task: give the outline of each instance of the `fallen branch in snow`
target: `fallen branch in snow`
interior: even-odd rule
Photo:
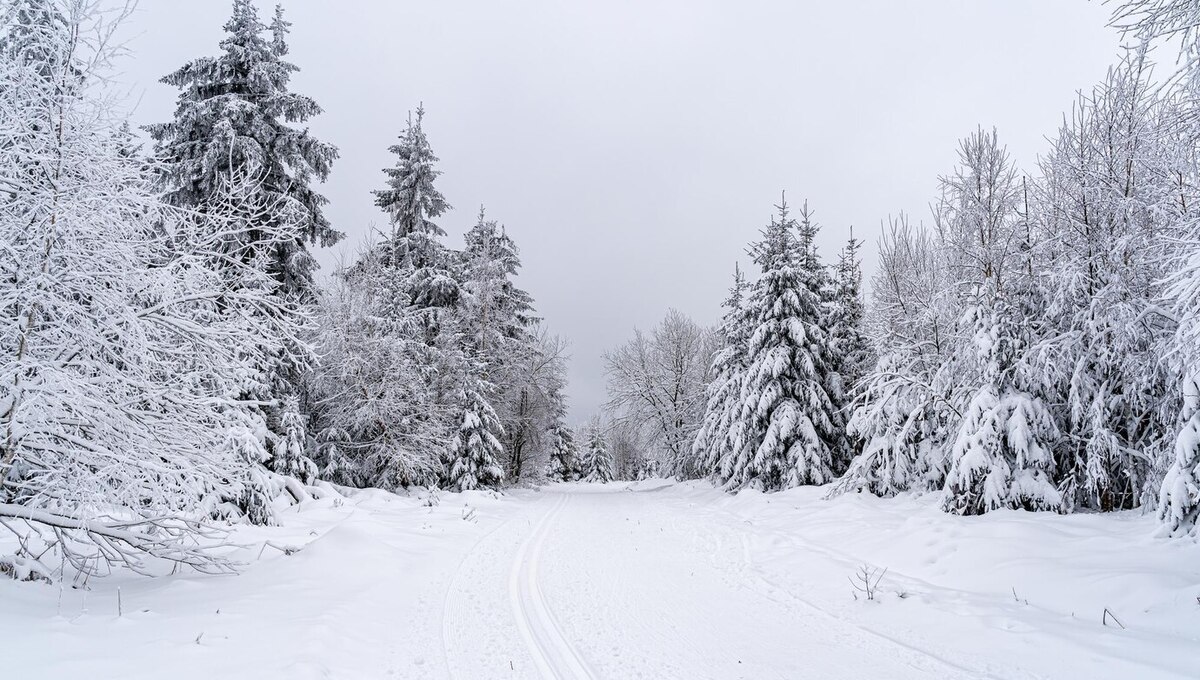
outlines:
[[[40,581],[46,583],[52,583],[49,570],[37,560],[19,555],[0,556],[0,575],[6,575],[18,581]]]
[[[300,481],[292,477],[284,476],[282,478],[284,488],[291,497],[296,505],[312,500],[312,496],[306,487],[300,483]]]
[[[227,558],[214,553],[214,549],[230,546],[224,541],[228,532],[196,520],[172,516],[149,516],[124,521],[112,519],[81,519],[47,510],[9,504],[0,504],[0,524],[17,536],[26,560],[34,554],[27,543],[33,538],[46,544],[40,554],[57,549],[67,564],[86,576],[100,575],[101,566],[123,566],[143,575],[153,575],[146,561],[148,557],[190,567],[202,573],[215,574],[236,572],[236,564]],[[48,576],[43,568],[40,575]]]
[[[279,545],[271,541],[264,541],[263,547],[260,550],[258,557],[260,559],[268,546],[281,552],[286,556],[290,556],[300,551],[301,547],[286,545]]]
[[[1102,623],[1106,626],[1108,625],[1107,621],[1110,618],[1119,626],[1123,629],[1127,629],[1115,616],[1112,612],[1105,607],[1103,614]]]

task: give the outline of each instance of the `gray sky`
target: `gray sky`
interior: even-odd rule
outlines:
[[[327,112],[310,124],[314,134],[342,150],[325,192],[333,225],[347,234],[346,245],[317,254],[326,267],[353,252],[371,226],[384,224],[369,195],[394,160],[386,150],[402,129],[408,110],[425,102],[426,129],[444,172],[440,187],[455,209],[440,221],[457,246],[481,204],[507,227],[523,251],[522,285],[530,291],[551,328],[571,340],[572,421],[582,422],[605,401],[602,354],[675,307],[704,323],[716,323],[733,268],[785,189],[793,205],[807,198],[821,224],[824,253],[833,256],[851,225],[873,247],[883,217],[902,210],[926,221],[937,177],[953,168],[957,140],[980,125],[996,127],[1018,161],[1029,169],[1078,91],[1099,81],[1118,53],[1118,36],[1105,26],[1109,7],[1083,0],[886,0],[803,2],[684,0],[524,1],[284,0],[293,27],[291,59],[301,68],[293,88],[315,98]],[[136,100],[135,122],[157,122],[170,117],[177,92],[156,80],[193,57],[215,53],[231,3],[222,0],[142,0],[131,25],[133,57],[123,67]]]

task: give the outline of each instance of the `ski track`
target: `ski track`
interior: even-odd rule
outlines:
[[[647,502],[644,493],[576,493],[577,508],[560,522],[560,534],[553,543],[556,573],[549,583],[555,596],[571,592],[558,589],[561,572],[585,571],[597,588],[576,585],[571,606],[577,612],[602,611],[596,620],[573,617],[567,635],[586,642],[585,652],[596,661],[600,678],[752,678],[832,677],[951,678],[963,680],[1008,680],[1041,677],[1018,668],[1000,670],[980,660],[874,630],[824,608],[791,586],[776,581],[760,568],[753,546],[756,540],[772,534],[725,513],[684,507],[672,498]],[[799,645],[796,652],[814,663],[800,668],[778,652],[779,646]],[[605,645],[610,631],[624,631],[628,650]],[[717,648],[747,660],[727,667]],[[622,535],[617,517],[643,529]],[[792,552],[820,555],[819,551],[797,546]],[[773,642],[766,642],[753,633],[761,629]],[[591,536],[571,545],[572,537]],[[620,610],[606,618],[604,610]]]
[[[804,557],[840,568],[854,561],[839,551],[717,509],[689,506],[681,499],[643,489],[563,488],[528,495],[525,507],[474,542],[451,579],[443,610],[443,642],[449,678],[458,680],[774,680],[886,677],[892,680],[1028,680],[1045,677],[1030,669],[952,648],[943,640],[881,630],[828,608],[807,593],[809,578],[824,578],[829,569],[814,562],[811,576]],[[795,573],[778,572],[781,565]]]
[[[597,677],[576,648],[567,638],[543,595],[539,578],[540,559],[549,530],[570,500],[569,494],[559,494],[552,507],[540,520],[518,550],[512,564],[509,583],[510,600],[519,631],[526,644],[538,671],[544,680],[597,680]]]

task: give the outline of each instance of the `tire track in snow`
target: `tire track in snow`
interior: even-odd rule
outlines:
[[[542,517],[516,553],[510,574],[509,586],[510,598],[519,631],[527,646],[539,674],[546,680],[595,680],[596,676],[575,647],[566,637],[547,604],[541,590],[539,580],[540,555],[549,529],[570,499],[569,494],[562,494],[551,509]]]

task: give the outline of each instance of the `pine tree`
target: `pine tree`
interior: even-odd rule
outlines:
[[[574,481],[580,478],[581,474],[580,456],[573,431],[564,424],[557,424],[550,431],[551,443],[550,460],[546,476],[552,481]]]
[[[1042,400],[1027,388],[1025,373],[1018,364],[1020,352],[1024,349],[1013,306],[1000,294],[990,301],[979,305],[976,320],[976,341],[983,356],[982,382],[966,409],[951,450],[952,466],[947,478],[945,508],[958,514],[977,514],[1004,507],[1032,510],[1058,510],[1061,505],[1061,497],[1052,480],[1055,465],[1051,448],[1059,433],[1053,416]],[[984,304],[990,307],[990,313],[983,312]]]
[[[837,431],[838,418],[827,388],[832,359],[831,339],[821,324],[825,318],[821,296],[822,278],[809,241],[797,241],[797,224],[790,216],[785,202],[779,206],[779,214],[763,232],[763,238],[752,251],[764,274],[755,285],[748,304],[748,316],[754,327],[748,342],[749,357],[741,394],[741,448],[734,453],[726,483],[732,487],[752,486],[766,491],[831,481],[834,452],[844,434]]]
[[[261,309],[278,319],[291,313],[275,294],[263,259],[224,269],[213,233],[240,234],[245,227],[228,209],[204,217],[162,205],[142,162],[124,152],[128,139],[113,116],[101,69],[113,55],[105,46],[80,39],[80,35],[108,35],[114,28],[96,3],[72,3],[69,16],[45,0],[21,0],[0,7],[0,130],[6,131],[0,162],[0,232],[6,276],[0,284],[4,357],[0,357],[3,442],[0,446],[0,516],[42,526],[26,534],[20,523],[4,523],[18,532],[22,552],[56,551],[68,567],[92,575],[111,563],[150,570],[147,555],[208,570],[229,570],[229,562],[204,551],[205,521],[231,499],[274,496],[250,459],[236,444],[242,432],[257,425],[235,395],[246,374],[284,351],[288,337],[259,318],[227,310]],[[250,509],[269,514],[269,505],[255,505]],[[243,284],[230,291],[231,277]]]
[[[527,292],[517,287],[513,279],[520,269],[519,248],[495,220],[487,220],[482,207],[477,222],[465,235],[466,246],[463,252],[464,269],[462,286],[466,301],[463,307],[464,329],[474,350],[492,366],[498,368],[518,355],[529,351],[533,340],[530,330],[537,320],[533,313],[533,299]]]
[[[477,382],[465,388],[459,400],[464,404],[458,430],[448,449],[446,484],[448,488],[463,491],[481,488],[497,488],[503,480],[504,474],[500,464],[504,449],[496,436],[503,433],[498,418],[482,392],[489,386]]]
[[[311,185],[327,178],[338,150],[312,137],[308,130],[291,127],[322,113],[314,100],[289,90],[290,78],[299,69],[285,59],[288,53],[286,38],[290,27],[279,6],[270,24],[263,23],[252,0],[235,0],[219,56],[195,59],[161,80],[181,90],[173,120],[145,127],[154,139],[156,155],[167,200],[175,206],[208,214],[230,208],[226,198],[230,181],[239,184],[240,199],[253,209],[233,206],[247,226],[236,234],[220,234],[224,260],[232,265],[250,263],[266,258],[268,271],[276,281],[275,295],[309,305],[316,297],[314,274],[316,263],[308,249],[310,245],[330,246],[342,238],[322,213],[327,201]],[[289,348],[263,366],[261,374],[249,376],[243,388],[246,402],[259,402],[260,417],[270,426],[258,432],[262,447],[271,451],[291,451],[288,432],[278,430],[290,416],[284,403],[294,398],[301,377],[315,359],[302,344]],[[289,454],[282,459],[268,455],[262,462],[277,473],[310,468],[312,463]],[[303,326],[305,317],[293,313],[270,321],[282,325]],[[259,315],[263,310],[246,310]]]
[[[862,291],[863,276],[860,251],[864,242],[854,237],[852,228],[850,237],[840,253],[835,273],[834,320],[831,331],[835,342],[836,369],[849,396],[853,394],[874,363],[874,352],[866,331],[866,311]]]
[[[741,409],[741,386],[746,365],[749,326],[747,322],[745,298],[748,286],[740,267],[735,266],[734,281],[728,297],[723,304],[725,311],[721,325],[717,332],[722,345],[714,355],[711,372],[713,376],[706,389],[706,404],[704,416],[693,444],[693,454],[704,474],[727,479],[730,475],[731,455],[739,448],[733,428]]]
[[[418,107],[415,120],[410,116],[399,143],[388,148],[398,159],[395,167],[383,170],[388,177],[386,189],[375,191],[376,205],[388,213],[391,229],[380,255],[384,263],[406,274],[406,285],[412,305],[421,308],[448,308],[457,304],[459,293],[459,280],[454,270],[456,260],[440,240],[446,232],[433,221],[451,208],[433,182],[442,174],[435,168],[438,161],[423,130],[424,108]]]
[[[295,478],[305,484],[313,484],[318,472],[315,463],[306,455],[309,448],[307,437],[306,417],[301,411],[298,398],[293,395],[286,395],[283,399],[276,415],[280,421],[271,429],[281,434],[271,440],[271,457],[274,471],[286,476]]]
[[[261,249],[269,252],[271,272],[280,283],[279,294],[309,300],[314,297],[313,274],[316,265],[306,245],[331,246],[343,237],[331,227],[322,210],[328,201],[311,187],[314,182],[326,180],[338,150],[313,138],[306,129],[294,129],[291,124],[302,123],[322,112],[311,98],[289,91],[289,80],[298,67],[286,61],[288,24],[278,7],[271,25],[263,24],[252,0],[234,0],[232,16],[225,25],[220,56],[195,59],[162,80],[181,90],[173,121],[146,127],[156,142],[156,154],[164,169],[168,200],[174,205],[205,211],[220,194],[222,178],[238,174],[254,181],[257,202],[270,208],[260,227],[227,244],[229,255],[248,263]],[[273,221],[292,220],[300,226],[295,238],[279,241]]]
[[[598,423],[592,422],[585,431],[585,440],[580,462],[580,470],[583,482],[604,483],[611,482],[614,478],[612,458],[608,449],[608,443],[603,431]]]
[[[537,320],[533,313],[532,297],[516,285],[514,279],[520,268],[519,250],[513,240],[496,221],[487,219],[481,207],[477,222],[465,235],[460,302],[457,314],[468,352],[479,360],[486,380],[495,386],[486,397],[496,407],[504,433],[503,440],[507,467],[515,479],[519,478],[532,451],[539,443],[553,399],[553,375],[547,375],[554,361],[543,355],[544,346],[534,332]]]

